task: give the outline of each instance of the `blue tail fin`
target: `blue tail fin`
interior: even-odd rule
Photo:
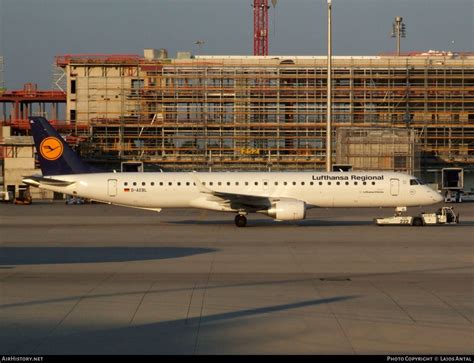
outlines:
[[[29,117],[30,127],[34,140],[42,172],[44,176],[89,173],[93,171],[88,165],[84,163],[59,134],[49,123],[44,117]]]

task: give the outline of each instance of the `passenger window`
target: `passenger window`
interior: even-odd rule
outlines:
[[[172,186],[172,182],[167,183],[170,185],[168,186]]]
[[[127,186],[128,184],[128,182],[124,182],[124,186]]]
[[[266,182],[264,182],[265,187],[267,185],[269,184]]]
[[[191,184],[188,182],[186,182],[186,185],[189,186]]]
[[[218,184],[220,187],[222,183],[220,182],[218,182]]]
[[[296,185],[296,182],[291,183],[294,185]]]
[[[163,182],[160,182],[159,185],[162,186],[163,186]]]
[[[133,182],[133,186],[136,186],[138,184],[135,182]]]
[[[363,184],[364,185],[368,184],[364,181]]]
[[[212,186],[213,186],[213,182],[209,182],[209,185]]]
[[[145,186],[147,184],[144,182],[142,182],[142,186]]]
[[[310,185],[313,186],[314,184],[313,180],[312,182],[311,180]]]
[[[239,182],[235,182],[235,185],[238,186],[239,184]]]
[[[337,185],[341,185],[340,184],[339,180],[338,182],[336,182]]]
[[[345,185],[349,185],[349,182],[347,181],[346,180]]]
[[[257,180],[256,182],[253,183],[257,186],[258,184]]]
[[[181,184],[181,182],[177,182],[177,185],[180,186]]]
[[[206,184],[206,182],[202,182],[202,185],[205,186]]]
[[[372,185],[375,185],[376,184],[375,181],[372,181]]]
[[[358,182],[354,182],[354,185],[358,185]]]
[[[328,182],[328,185],[331,185],[331,182]]]
[[[229,182],[227,182],[227,185],[230,186],[232,184]]]
[[[287,184],[286,180],[283,184],[286,186]]]
[[[245,182],[245,184],[247,187],[249,183],[247,182]]]
[[[323,184],[320,180],[319,185],[323,185]]]
[[[151,186],[154,186],[155,184],[155,182],[151,182]]]
[[[273,183],[275,184],[273,185],[278,186],[278,182],[277,181]]]

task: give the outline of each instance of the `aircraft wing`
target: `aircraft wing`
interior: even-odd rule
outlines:
[[[232,209],[253,209],[257,210],[262,209],[267,209],[271,207],[272,201],[274,198],[251,195],[230,193],[213,192],[212,195],[216,197],[221,199],[222,203],[230,205]]]
[[[221,204],[230,206],[233,209],[257,210],[270,208],[273,202],[281,198],[277,198],[266,196],[259,196],[247,194],[221,192],[215,191],[206,187],[198,178],[193,172],[192,175],[200,192],[209,195],[211,200],[221,203]]]

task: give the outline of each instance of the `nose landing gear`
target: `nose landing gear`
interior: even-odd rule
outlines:
[[[247,219],[245,215],[241,214],[237,214],[235,217],[235,225],[238,227],[245,227],[247,223]]]

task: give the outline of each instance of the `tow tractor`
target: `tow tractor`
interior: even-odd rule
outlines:
[[[406,211],[406,207],[396,207],[396,213],[394,216],[385,218],[375,218],[374,221],[377,225],[381,226],[390,225],[402,225],[417,226],[432,225],[455,224],[459,224],[459,214],[456,214],[453,208],[445,206],[438,209],[437,213],[422,213],[417,216],[406,216],[401,213]]]

